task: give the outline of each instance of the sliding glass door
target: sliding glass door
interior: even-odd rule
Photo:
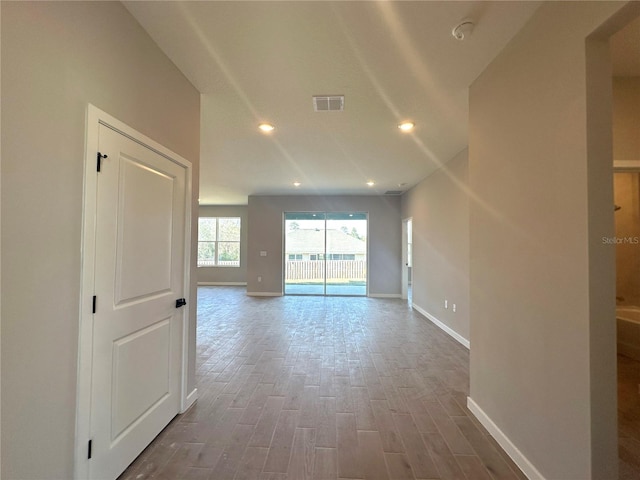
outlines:
[[[367,224],[366,213],[328,213],[326,223],[326,265],[325,294],[330,295],[366,295],[367,236]]]
[[[324,285],[325,271],[324,257],[325,251],[325,225],[326,221],[324,213],[285,213],[285,294],[325,295]]]
[[[367,214],[355,212],[290,212],[285,214],[285,294],[314,295],[367,295]]]

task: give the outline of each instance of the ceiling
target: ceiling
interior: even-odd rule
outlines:
[[[143,2],[123,2],[148,33],[202,94],[200,181],[200,205],[246,205],[248,195],[283,194],[384,194],[389,191],[406,191],[467,146],[468,87],[537,9],[541,2],[368,2],[317,1]],[[344,112],[314,112],[312,95],[345,95]],[[466,18],[476,24],[464,41],[455,40],[450,31]],[[412,133],[401,132],[396,126],[403,120],[412,120],[416,126]],[[271,122],[276,130],[266,135],[257,129],[259,122]]]

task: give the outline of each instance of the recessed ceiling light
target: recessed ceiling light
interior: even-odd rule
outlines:
[[[371,187],[375,185],[375,182],[371,180],[366,183],[369,187]]]
[[[297,182],[293,182],[293,184],[295,187],[299,187],[301,184],[300,182],[296,181]]]
[[[415,124],[412,122],[404,122],[400,124],[399,123],[398,128],[401,130],[407,132],[405,131],[410,131],[414,128]]]
[[[264,132],[270,132],[274,130],[275,128],[272,124],[266,123],[262,123],[258,125],[258,127],[259,129]]]

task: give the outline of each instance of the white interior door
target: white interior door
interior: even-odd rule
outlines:
[[[101,124],[99,130],[99,151],[104,155],[97,181],[95,245],[95,310],[93,328],[93,352],[91,398],[91,442],[90,477],[96,479],[115,479],[155,437],[180,410],[183,308],[176,308],[176,300],[184,297],[185,168],[135,141]]]

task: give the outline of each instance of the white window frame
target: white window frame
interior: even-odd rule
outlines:
[[[214,249],[213,262],[211,265],[210,261],[206,261],[207,263],[202,263],[198,255],[197,268],[204,268],[210,267],[221,268],[239,268],[241,260],[241,243],[242,221],[241,217],[231,216],[219,216],[215,217],[211,216],[201,216],[199,219],[215,220],[215,240],[200,240],[200,231],[198,231],[198,246],[202,243],[214,243]],[[219,223],[220,219],[231,219],[238,220],[240,227],[240,231],[238,240],[219,240]],[[219,243],[238,243],[238,264],[220,264],[218,259]]]

